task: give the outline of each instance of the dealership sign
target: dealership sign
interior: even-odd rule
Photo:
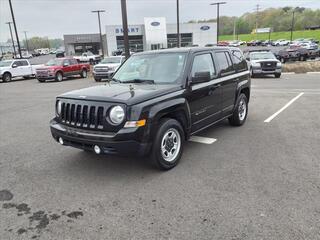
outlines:
[[[209,28],[211,27],[204,25],[206,26],[201,26],[200,29],[204,31],[211,29]]]
[[[151,25],[154,26],[159,26],[160,24],[160,22],[151,22]]]
[[[137,27],[128,27],[128,33],[139,33],[139,28]],[[118,34],[123,34],[123,28],[115,28],[115,33]]]

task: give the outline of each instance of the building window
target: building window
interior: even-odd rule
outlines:
[[[180,33],[181,47],[192,46],[193,42],[193,37],[192,33],[182,33],[181,35]],[[167,42],[168,48],[172,48],[177,47],[177,34],[167,34]]]

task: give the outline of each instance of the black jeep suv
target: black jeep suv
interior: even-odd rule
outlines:
[[[240,126],[245,122],[248,111],[248,104],[250,96],[250,78],[247,63],[242,53],[238,48],[218,47],[211,48],[185,48],[145,52],[132,55],[116,72],[107,84],[73,91],[58,96],[56,100],[56,115],[50,123],[53,138],[61,144],[78,148],[99,154],[144,155],[150,155],[156,165],[162,169],[169,169],[176,166],[182,154],[185,141],[198,132],[224,119],[228,119],[231,125]]]

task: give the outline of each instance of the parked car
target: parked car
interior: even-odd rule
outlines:
[[[108,57],[104,58],[101,62],[93,67],[93,74],[95,81],[99,82],[100,81],[103,79],[107,79],[111,78],[114,73],[125,60],[125,57],[123,56],[111,56],[113,57]]]
[[[229,42],[229,46],[234,47],[239,47],[241,44],[241,42],[236,40],[235,41],[231,41]]]
[[[101,56],[99,55],[94,55],[92,52],[88,51],[89,52],[85,52],[80,56],[75,56],[74,58],[79,62],[89,62],[90,64],[94,64],[99,62],[101,60]]]
[[[261,46],[262,42],[261,40],[253,40],[249,42],[247,42],[247,46]]]
[[[271,74],[278,78],[281,76],[282,68],[281,62],[279,61],[271,51],[266,51],[260,50],[262,51],[252,51],[247,54],[247,60],[250,61],[250,69],[251,77],[254,77],[258,75],[267,75]]]
[[[57,59],[52,59],[45,64],[45,66],[36,69],[36,78],[37,78],[39,82],[46,82],[44,81],[49,80],[53,79],[57,81],[62,81],[64,77],[68,77],[76,75],[80,75],[82,78],[86,78],[88,73],[90,70],[90,65],[88,64],[79,64],[76,59],[72,58],[55,58]]]
[[[283,49],[281,50],[274,50],[273,53],[276,57],[281,63],[284,63],[290,60],[290,56],[289,52]]]
[[[14,78],[19,77],[23,77],[24,79],[28,79],[35,76],[36,70],[35,68],[40,66],[41,65],[34,66],[36,65],[31,65],[29,61],[26,59],[17,59],[15,60],[5,60],[0,62],[0,80],[1,78],[3,82],[9,82]]]
[[[274,44],[273,40],[264,40],[266,41],[262,41],[261,46],[272,46]]]
[[[227,118],[231,125],[240,126],[244,124],[247,117],[251,83],[247,63],[241,52],[238,48],[217,47],[207,48],[185,48],[144,52],[132,55],[118,70],[113,77],[113,81],[108,84],[77,90],[60,95],[56,99],[56,115],[50,122],[52,137],[62,145],[74,147],[98,154],[137,155],[141,156],[148,155],[159,169],[169,170],[177,165],[183,153],[184,143],[193,135]]]
[[[274,42],[275,47],[276,46],[288,46],[290,43],[290,41],[284,39],[280,39]]]
[[[65,51],[59,50],[57,50],[56,53],[56,58],[61,58],[65,57]]]

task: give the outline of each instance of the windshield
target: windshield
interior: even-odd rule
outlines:
[[[254,60],[265,59],[275,59],[275,57],[273,53],[269,52],[253,52],[255,53],[250,53],[250,59]]]
[[[120,63],[121,61],[121,57],[107,57],[109,58],[104,58],[100,63],[104,64],[115,63]]]
[[[62,65],[63,59],[53,59],[49,60],[46,64],[46,66],[58,66]]]
[[[136,80],[147,80],[151,81],[155,83],[174,84],[178,83],[180,77],[184,66],[186,57],[186,53],[153,53],[155,54],[135,55],[131,56],[114,75],[114,79],[118,80],[122,82],[128,82]]]
[[[0,67],[7,67],[11,65],[12,61],[1,61],[0,63]]]

